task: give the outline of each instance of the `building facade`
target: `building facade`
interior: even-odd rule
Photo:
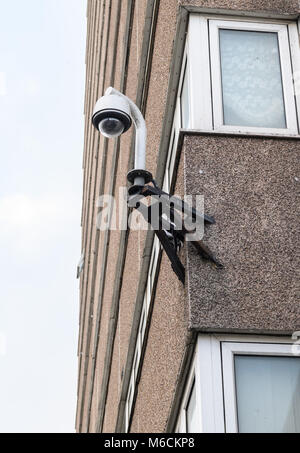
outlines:
[[[87,20],[88,24],[86,67],[84,178],[82,220],[82,265],[80,271],[80,318],[78,352],[79,363],[76,432],[130,432],[134,433],[199,432],[300,432],[300,328],[299,283],[300,93],[299,0],[88,0]],[[126,175],[134,166],[134,128],[116,140],[107,140],[92,126],[91,117],[95,103],[110,85],[123,92],[139,106],[146,120],[148,131],[146,167],[165,191],[179,196],[203,194],[206,214],[214,217],[216,224],[205,226],[203,242],[223,265],[221,269],[203,258],[188,241],[180,251],[180,258],[185,268],[185,285],[178,279],[154,232],[114,227],[112,212],[107,213],[111,228],[99,230],[99,220],[104,212],[99,203],[99,196],[114,195],[118,207],[123,192],[118,189],[127,186]],[[132,214],[126,207],[125,217]]]

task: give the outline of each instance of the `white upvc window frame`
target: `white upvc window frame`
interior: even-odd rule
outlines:
[[[190,129],[197,130],[230,133],[240,133],[252,135],[299,136],[300,98],[300,56],[299,31],[296,22],[248,17],[218,16],[206,16],[194,13],[190,15],[188,32],[186,53],[188,57],[190,89]],[[219,32],[220,28],[224,29],[263,31],[277,33],[279,39],[282,79],[284,95],[285,110],[287,125],[287,129],[223,125],[223,100],[220,57]]]
[[[191,368],[186,385],[180,412],[178,419],[176,430],[176,433],[187,433],[187,408],[194,385],[195,385],[197,389],[196,378],[196,374],[195,370],[196,362],[195,357],[194,357]],[[198,398],[199,394],[196,390],[196,411],[199,407],[199,401],[197,401],[197,396]],[[200,428],[200,422],[199,425]]]
[[[189,25],[187,39],[187,50],[189,66],[190,86],[191,117],[190,124],[190,129],[213,131],[211,88],[210,57],[208,17],[197,14],[191,14],[189,20]]]
[[[199,334],[197,341],[192,365],[183,395],[176,426],[176,432],[185,433],[186,408],[193,380],[195,378],[196,392],[196,404],[199,417],[199,427],[201,433],[238,433],[238,426],[234,361],[236,355],[296,357],[292,346],[296,343],[291,339],[286,337],[253,336],[241,335],[217,335]]]
[[[236,390],[235,365],[235,355],[241,356],[242,355],[250,356],[295,357],[292,352],[291,345],[285,344],[276,344],[272,343],[268,344],[264,343],[238,343],[224,342],[222,345],[223,373],[224,397],[224,403],[226,427],[226,433],[238,433],[238,422]]]
[[[199,433],[221,433],[225,431],[222,402],[223,398],[222,389],[222,373],[221,362],[218,357],[219,348],[219,344],[211,335],[202,335],[198,338],[195,350],[194,357],[189,376],[184,393],[178,417],[176,428],[176,432],[186,433],[186,426],[184,422],[186,418],[186,407],[188,399],[188,395],[191,389],[191,381],[193,377],[195,378],[196,392],[196,406],[199,417]]]
[[[175,108],[173,122],[171,130],[169,147],[167,157],[165,171],[163,183],[163,190],[168,193],[170,193],[175,164],[176,153],[178,145],[180,131],[182,127],[181,108],[181,95],[184,81],[185,71],[187,71],[188,82],[189,86],[189,101],[191,98],[191,94],[190,90],[191,88],[190,69],[189,65],[188,44],[186,45],[183,58],[183,62],[180,76],[176,100],[176,106]],[[191,104],[192,103],[188,102],[189,108],[189,112],[190,122],[189,127],[190,129],[192,111],[191,110]]]
[[[214,120],[214,130],[224,132],[246,132],[270,134],[293,135],[298,135],[298,130],[297,117],[293,85],[293,80],[289,42],[288,29],[287,25],[281,24],[242,22],[222,20],[209,20],[210,36],[211,63],[213,104]],[[220,43],[219,34],[220,29],[225,29],[243,31],[252,31],[276,33],[278,37],[283,93],[286,121],[287,127],[283,129],[272,128],[224,125],[223,110],[223,99],[222,84]]]

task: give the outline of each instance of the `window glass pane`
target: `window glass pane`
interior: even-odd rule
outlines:
[[[223,94],[224,125],[274,128],[286,128],[286,122],[280,61],[278,37],[278,33],[220,29],[220,36],[221,66]]]
[[[236,383],[238,418],[239,432],[244,433],[300,433],[300,358],[296,357],[276,357],[236,356],[235,361]]]
[[[134,382],[136,380],[138,371],[139,363],[139,351],[137,350],[135,354],[133,369]]]
[[[187,433],[199,433],[199,420],[197,412],[196,401],[196,389],[195,382],[194,382],[190,396],[188,404],[186,409],[187,425]]]
[[[171,167],[172,155],[174,151],[174,146],[176,133],[175,132],[175,127],[172,132],[172,136],[171,141],[170,140],[171,145],[169,149],[168,157],[167,161],[165,177],[166,179],[166,191],[170,193],[172,176],[171,171]]]
[[[189,89],[188,74],[187,63],[186,65],[185,72],[183,82],[181,96],[181,118],[182,128],[187,129],[189,128],[190,115],[189,110]]]
[[[128,420],[130,420],[131,411],[132,407],[134,391],[134,385],[132,380],[130,386],[130,387],[127,399],[128,403]]]
[[[143,311],[140,323],[140,332],[141,348],[143,345],[144,336],[146,324],[146,312],[145,314],[146,306],[143,310]]]

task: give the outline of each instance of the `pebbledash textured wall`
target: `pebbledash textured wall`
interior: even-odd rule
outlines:
[[[233,10],[245,11],[272,12],[279,14],[281,13],[285,15],[298,14],[300,10],[299,0],[180,0],[179,4],[183,6],[205,8]]]
[[[280,139],[237,137],[203,135],[201,136],[185,136],[183,150],[185,161],[185,184],[187,194],[204,194],[206,213],[215,216],[217,224],[206,227],[204,240],[225,267],[220,271],[199,257],[191,246],[188,247],[188,282],[189,328],[201,331],[284,333],[288,334],[300,328],[300,264],[299,243],[300,229],[299,225],[300,207],[299,199],[300,191],[300,167],[299,163],[300,141],[296,139]]]

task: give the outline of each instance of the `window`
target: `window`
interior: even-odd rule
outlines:
[[[140,328],[139,333],[140,337],[140,341],[142,341],[144,337],[146,328],[146,315],[147,309],[146,304],[145,306],[142,313],[140,324]]]
[[[236,19],[223,17],[215,18],[192,14],[190,19],[186,51],[183,66],[184,76],[181,91],[181,105],[182,127],[187,128],[214,131],[218,132],[290,135],[298,135],[297,107],[300,107],[299,96],[295,96],[294,79],[299,72],[300,59],[297,23],[289,21],[281,22],[273,20],[264,21],[259,19]],[[187,107],[187,97],[190,105]]]
[[[235,336],[223,336],[199,335],[194,361],[183,398],[177,424],[177,432],[188,432],[267,433],[300,433],[300,357],[293,354],[292,340],[283,338]]]
[[[196,396],[196,392],[195,381],[193,381],[193,383],[188,402],[186,410],[186,421],[187,433],[197,433],[198,431],[198,422],[197,411]]]
[[[239,343],[223,342],[222,347],[224,386],[224,395],[227,432],[256,433],[300,433],[300,358],[292,354],[291,345],[254,343]]]
[[[157,237],[155,237],[151,255],[148,278],[144,295],[143,303],[135,348],[135,352],[131,370],[130,381],[127,394],[125,409],[125,432],[128,432],[130,426],[130,422],[136,389],[136,385],[141,359],[141,354],[145,337],[145,335],[150,306],[157,268],[158,263],[160,246]]]
[[[187,55],[187,51],[186,49],[183,61],[184,62],[180,77],[175,111],[173,121],[166,165],[163,185],[163,189],[165,192],[170,193],[173,175],[174,171],[176,154],[180,129],[183,128],[189,128],[191,123],[190,118],[191,113],[190,108],[190,75]]]
[[[285,129],[287,126],[280,58],[278,34],[269,32],[223,29],[219,29],[221,79],[222,83],[223,125],[260,127]]]
[[[298,134],[296,109],[294,96],[291,60],[289,45],[288,29],[287,25],[283,25],[209,20],[210,36],[212,82],[214,121],[216,130],[236,129],[243,131],[254,131],[258,128],[267,133],[278,132],[293,134]]]
[[[140,355],[140,341],[138,341],[136,347],[135,355],[133,365],[133,377],[135,381],[137,378],[139,365]]]
[[[126,432],[127,430],[129,425],[129,421],[130,419],[132,406],[134,393],[134,381],[131,377],[129,389],[128,391],[128,395],[126,403],[125,412],[125,418]]]
[[[188,68],[187,63],[186,63],[183,76],[182,87],[180,99],[181,113],[181,127],[188,130],[189,126],[190,115],[189,108],[189,79]]]
[[[235,366],[238,430],[242,433],[252,432],[253,433],[271,433],[276,432],[285,433],[300,432],[300,362],[299,358],[293,357],[281,357],[251,356],[235,355]]]
[[[199,392],[197,392],[196,373],[195,369],[195,365],[196,361],[194,359],[189,376],[184,395],[180,413],[178,420],[176,432],[179,433],[200,433],[199,405],[197,398],[199,396]]]
[[[165,175],[164,179],[163,190],[168,193],[170,192],[172,180],[173,170],[173,162],[175,158],[177,143],[177,138],[175,128],[175,124],[173,127],[171,140],[169,149],[168,153],[167,162],[165,170]],[[178,129],[178,134],[179,132],[179,127]]]

